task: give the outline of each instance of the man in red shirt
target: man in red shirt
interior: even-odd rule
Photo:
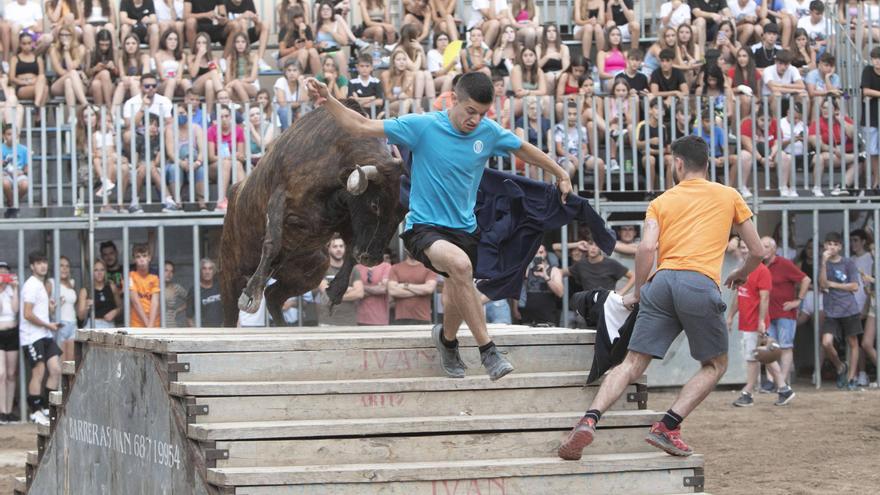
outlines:
[[[742,149],[754,155],[758,165],[771,168],[775,168],[779,163],[778,180],[781,197],[798,197],[796,191],[788,186],[791,178],[792,157],[778,146],[777,140],[777,119],[768,118],[763,108],[758,108],[755,119],[747,118],[742,121],[740,131],[742,143]]]
[[[359,264],[354,267],[360,273],[360,278],[364,283],[364,298],[358,302],[356,322],[360,325],[389,325],[389,317],[388,282],[391,269],[391,263],[383,262],[373,267],[369,267]]]
[[[844,185],[838,185],[830,184],[833,188],[830,195],[837,196],[849,194],[846,188],[852,184],[856,173],[857,157],[853,151],[854,147],[853,143],[856,136],[856,129],[853,120],[842,115],[835,100],[825,100],[821,105],[820,115],[811,122],[808,129],[809,141],[811,148],[817,151],[814,172],[814,182],[813,195],[822,197],[821,183],[824,164],[830,162],[836,166],[842,163],[847,166]],[[846,141],[841,148],[844,134]]]
[[[772,282],[772,287],[770,295],[769,312],[770,324],[768,330],[769,335],[778,342],[782,350],[782,355],[779,362],[783,379],[788,383],[793,359],[793,346],[797,322],[797,316],[798,310],[807,293],[810,289],[811,279],[805,274],[791,261],[781,256],[777,256],[777,244],[772,237],[766,236],[761,239],[766,251],[764,262],[770,271]]]
[[[766,335],[770,323],[769,312],[770,291],[772,287],[772,278],[769,269],[763,264],[757,267],[748,277],[745,283],[738,288],[736,297],[732,301],[731,307],[727,317],[728,329],[732,329],[733,318],[739,310],[739,329],[742,334],[742,347],[747,366],[747,381],[739,398],[732,405],[739,407],[751,407],[754,403],[753,394],[760,370],[760,364],[754,355],[754,351],[758,345],[758,340],[761,335]],[[794,391],[784,383],[778,363],[766,365],[780,391],[780,398],[785,397],[785,404],[794,398]],[[745,256],[749,253],[745,243],[740,242],[740,255]]]
[[[437,275],[426,267],[420,262],[413,259],[407,251],[405,260],[392,266],[388,277],[388,294],[395,299],[395,317],[394,324],[424,324],[431,323],[431,298],[437,286]]]

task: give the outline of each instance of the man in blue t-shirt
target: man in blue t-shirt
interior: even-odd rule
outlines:
[[[19,143],[13,146],[13,126],[7,125],[3,127],[2,138],[2,143],[0,143],[0,161],[2,168],[3,196],[7,207],[4,213],[4,218],[13,218],[17,216],[18,211],[15,194],[17,183],[18,203],[22,201],[28,190],[28,152],[26,147]]]
[[[323,105],[347,133],[366,137],[387,138],[390,143],[407,146],[413,153],[411,176],[410,210],[405,221],[405,231],[401,236],[407,249],[415,259],[446,278],[444,289],[444,323],[433,328],[432,336],[441,358],[442,367],[449,377],[464,378],[465,366],[459,355],[456,334],[462,322],[466,322],[480,348],[481,361],[493,381],[513,371],[513,367],[497,350],[487,332],[485,316],[473,279],[479,233],[474,212],[477,191],[486,162],[492,157],[512,153],[520,160],[537,166],[556,177],[563,202],[571,190],[571,183],[567,173],[545,154],[489,119],[484,118],[494,102],[494,87],[489,77],[479,72],[464,74],[455,86],[452,105],[447,111],[424,114],[413,114],[387,120],[371,120],[344,106],[329,94],[326,85],[314,79],[308,79],[309,90],[318,98],[327,100]]]

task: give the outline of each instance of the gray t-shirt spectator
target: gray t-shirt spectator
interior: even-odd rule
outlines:
[[[215,281],[211,287],[207,288],[201,287],[200,292],[201,316],[201,327],[221,327],[223,323],[223,315],[219,288],[219,284]],[[186,314],[187,318],[195,319],[194,299],[195,289],[191,287],[188,294],[188,300]]]
[[[859,289],[855,294],[857,306],[860,310],[864,309],[868,298],[868,290],[861,275],[862,274],[872,275],[874,270],[874,262],[873,257],[870,252],[866,252],[861,255],[851,257],[859,272]]]
[[[842,318],[860,314],[861,310],[857,304],[855,293],[838,289],[830,288],[824,294],[823,305],[827,317],[834,318]],[[826,275],[829,282],[846,283],[858,282],[860,277],[858,269],[855,263],[849,258],[843,258],[837,262],[828,261],[826,264]]]
[[[343,302],[333,307],[332,314],[329,313],[329,303],[323,300],[319,318],[319,323],[323,325],[348,326],[353,326],[357,325],[357,306],[356,302],[352,301]],[[330,265],[326,275],[328,282],[332,281],[339,269]],[[360,280],[360,275],[357,270],[353,270],[349,280],[348,287],[352,287],[356,280]]]
[[[627,274],[628,269],[618,261],[610,258],[603,258],[601,262],[593,263],[589,262],[585,257],[570,268],[570,275],[577,280],[583,290],[587,291],[599,289],[615,290],[617,282]]]

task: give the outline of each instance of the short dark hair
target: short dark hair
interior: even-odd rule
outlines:
[[[665,48],[659,52],[659,58],[662,62],[662,60],[671,60],[675,59],[675,51],[671,48]]]
[[[144,254],[149,256],[149,248],[147,244],[135,244],[132,249],[132,256],[134,257],[140,254]]]
[[[684,162],[685,168],[689,171],[705,171],[708,165],[709,152],[707,142],[702,138],[696,135],[690,135],[676,139],[671,145],[671,149],[674,157],[680,158]]]
[[[880,46],[876,46],[871,50],[870,54],[870,58],[875,59],[880,59]]]
[[[110,240],[108,240],[100,243],[99,247],[99,251],[103,251],[106,248],[111,248],[115,251],[117,251],[117,248],[114,242]]]
[[[455,93],[459,101],[465,101],[469,99],[481,104],[491,104],[494,100],[494,86],[489,76],[481,72],[471,72],[463,75],[455,85]]]
[[[824,238],[824,242],[833,242],[837,243],[842,244],[842,237],[840,233],[838,232],[830,232],[826,234]]]
[[[374,61],[372,55],[368,53],[364,52],[359,55],[357,59],[357,63],[359,64],[363,63],[364,64],[368,64],[372,66]]]
[[[630,50],[627,54],[627,58],[629,59],[638,60],[640,61],[644,59],[644,54],[639,48],[635,48]]]
[[[784,49],[779,51],[776,57],[776,62],[780,62],[786,64],[790,64],[793,60],[793,56],[792,52],[786,49]]]
[[[145,79],[152,79],[158,82],[158,78],[155,73],[149,72],[142,75],[141,74],[141,79],[142,83]]]
[[[857,237],[861,239],[866,242],[871,242],[872,240],[871,236],[863,229],[856,229],[850,232],[850,237]]]
[[[836,62],[836,57],[832,54],[826,51],[821,55],[819,56],[818,61],[819,63],[823,63],[834,66]]]
[[[170,265],[174,270],[176,267],[176,266],[174,262],[169,260],[165,260],[165,265]]]
[[[33,264],[39,262],[48,262],[48,259],[44,252],[40,251],[31,251],[28,256],[28,260],[29,264]]]
[[[809,9],[810,11],[814,11],[820,13],[824,13],[825,9],[825,6],[823,1],[819,0],[813,0],[809,5]]]

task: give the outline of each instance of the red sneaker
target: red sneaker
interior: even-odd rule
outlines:
[[[580,460],[582,456],[582,450],[592,443],[595,433],[595,421],[591,418],[584,417],[580,420],[560,446],[558,450],[558,456],[565,460]]]
[[[660,421],[653,424],[646,439],[648,443],[662,450],[671,455],[678,456],[689,456],[693,454],[693,450],[681,439],[681,431],[680,427],[674,430],[670,430]]]

